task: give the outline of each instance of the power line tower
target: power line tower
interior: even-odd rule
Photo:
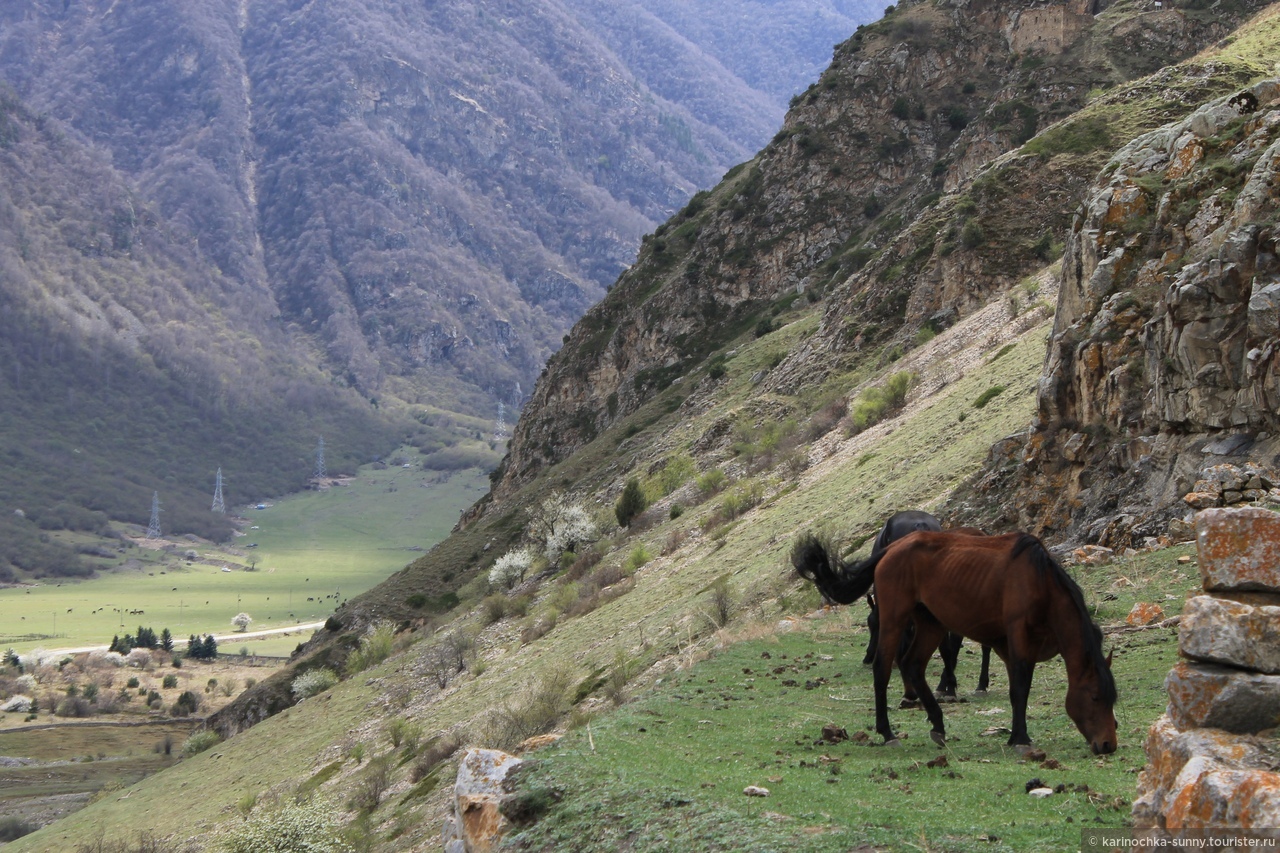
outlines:
[[[316,463],[313,478],[319,480],[326,478],[327,474],[324,449],[324,439],[320,436],[316,451]]]
[[[161,537],[160,516],[161,511],[158,496],[158,490],[153,495],[150,519],[146,535],[146,539],[157,539]]]
[[[504,440],[508,437],[507,430],[507,426],[505,418],[505,405],[499,401],[498,408],[498,414],[494,436],[494,441],[500,441]]]
[[[223,495],[223,478],[220,466],[217,470],[215,490],[211,510],[216,513],[225,514],[226,510]]]

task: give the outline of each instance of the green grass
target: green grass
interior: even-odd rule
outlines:
[[[35,648],[70,648],[109,643],[114,634],[134,633],[140,624],[160,631],[167,626],[181,646],[191,633],[232,633],[231,617],[244,610],[254,618],[251,631],[325,620],[341,601],[370,589],[447,535],[462,510],[482,495],[488,480],[476,470],[461,471],[444,480],[435,472],[365,466],[350,485],[292,495],[276,501],[263,510],[240,508],[249,521],[234,553],[203,543],[181,543],[173,554],[131,547],[124,557],[133,561],[86,581],[51,580],[37,585],[0,589],[0,647],[23,651]],[[288,654],[302,637],[272,639],[269,647],[250,646],[262,654]],[[188,547],[200,553],[195,563],[181,559]],[[242,643],[234,639],[221,651],[235,653]],[[243,570],[256,558],[256,571]]]
[[[958,671],[963,702],[944,706],[949,743],[941,750],[928,740],[929,725],[921,710],[891,710],[891,720],[905,740],[903,749],[885,748],[874,733],[870,672],[860,661],[866,640],[861,603],[803,623],[798,629],[732,643],[709,659],[665,679],[652,694],[575,732],[536,755],[532,770],[521,777],[521,790],[553,789],[564,796],[541,820],[514,839],[521,849],[594,851],[650,849],[843,851],[867,845],[890,850],[1074,850],[1082,827],[1125,826],[1147,727],[1165,708],[1163,678],[1177,659],[1175,629],[1110,635],[1106,645],[1115,652],[1120,748],[1112,757],[1094,757],[1064,712],[1065,672],[1058,659],[1038,667],[1027,717],[1035,745],[1062,766],[1046,768],[1004,745],[1008,733],[984,737],[984,731],[1010,723],[1007,678],[997,658],[988,696],[969,696],[979,667],[977,649],[967,645]],[[1142,595],[1199,587],[1195,568],[1174,562],[1185,549],[1168,550],[1106,567],[1075,570],[1102,623],[1115,624]],[[829,723],[869,735],[863,742],[821,743],[821,730]],[[1026,797],[1025,786],[1032,777],[1065,791],[1044,801]],[[749,799],[741,793],[748,784],[770,789],[769,799]],[[1164,602],[1169,616],[1180,612],[1181,595]],[[946,767],[927,766],[944,754]]]

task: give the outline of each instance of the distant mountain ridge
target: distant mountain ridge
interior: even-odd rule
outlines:
[[[640,3],[494,2],[163,0],[142,4],[86,0],[52,3],[23,0],[0,7],[0,71],[17,145],[3,196],[14,211],[0,241],[13,272],[0,285],[14,312],[52,317],[66,353],[112,350],[123,359],[114,372],[130,387],[175,387],[196,412],[254,398],[283,382],[308,401],[340,395],[356,408],[324,409],[356,432],[386,443],[411,438],[430,452],[465,440],[482,446],[500,402],[518,407],[565,332],[631,262],[641,236],[765,140],[781,117],[787,86],[852,30],[860,4],[813,0],[766,3],[730,0],[704,7],[687,36]],[[178,434],[170,467],[188,529],[212,529],[195,499],[205,466],[238,453],[215,433],[194,450]],[[821,33],[821,42],[743,81],[712,53],[734,43],[747,54],[778,53],[780,45],[758,44],[772,19],[789,32]],[[25,430],[86,445],[51,404],[15,380],[10,415]],[[149,452],[117,430],[107,430],[122,455],[98,453],[103,473],[146,468]],[[318,430],[271,421],[284,409],[255,407],[260,427],[294,435],[290,457],[303,459]],[[58,145],[66,172],[26,168],[42,145]],[[37,518],[45,501],[16,486],[5,506]],[[238,478],[242,487],[276,492],[300,486],[294,477]],[[71,505],[119,514],[115,501],[81,494]],[[727,37],[714,25],[728,16],[749,22],[740,38]],[[491,465],[498,455],[479,445],[461,456]],[[152,418],[162,433],[187,416]],[[350,460],[368,458],[373,448],[356,441]],[[42,202],[54,196],[76,212],[71,216]],[[91,176],[75,175],[76,160],[94,164]],[[284,403],[294,416],[317,409]],[[140,379],[160,369],[164,383]],[[54,386],[86,379],[69,373]]]

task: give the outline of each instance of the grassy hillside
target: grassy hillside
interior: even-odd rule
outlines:
[[[478,744],[503,738],[500,712],[526,694],[531,683],[551,672],[568,673],[580,694],[601,694],[604,677],[622,660],[633,673],[658,665],[654,673],[693,663],[716,643],[707,592],[719,577],[730,583],[736,621],[772,623],[781,615],[808,612],[817,599],[791,582],[784,563],[791,536],[818,525],[850,535],[873,530],[892,507],[925,506],[975,469],[992,442],[1027,423],[1032,410],[1034,379],[1041,360],[1047,326],[1031,317],[1012,317],[1001,303],[884,369],[921,368],[920,392],[903,413],[848,440],[833,432],[826,442],[825,457],[798,477],[744,475],[739,488],[758,477],[766,495],[760,505],[727,525],[705,524],[731,492],[689,509],[676,520],[658,521],[630,537],[620,533],[610,540],[600,566],[622,566],[642,546],[653,557],[619,587],[627,592],[577,617],[563,615],[546,635],[520,640],[522,629],[583,592],[566,578],[545,585],[523,619],[508,618],[486,627],[481,608],[461,608],[449,630],[464,629],[475,636],[477,659],[443,693],[434,682],[430,663],[444,633],[404,636],[415,643],[388,663],[263,722],[213,750],[141,784],[133,796],[106,800],[15,844],[15,850],[64,850],[92,826],[103,828],[108,838],[123,838],[144,825],[161,834],[195,835],[224,823],[224,810],[250,792],[266,803],[328,767],[317,790],[340,807],[367,768],[352,756],[373,757],[390,751],[386,726],[400,718],[422,727],[424,744],[436,733],[459,729]],[[397,850],[435,834],[437,804],[427,791],[440,774],[411,782],[412,759],[398,760],[391,792],[369,822],[380,840],[367,849]],[[744,342],[728,365],[723,396],[666,432],[662,446],[674,450],[729,413],[741,410],[754,374],[781,340],[768,337]],[[170,790],[197,784],[208,793],[175,814],[143,794],[152,784]],[[599,440],[616,458],[635,463],[634,445],[607,434]],[[802,313],[781,334],[801,334],[809,321]],[[1007,389],[979,408],[973,405],[993,385]],[[928,364],[936,364],[949,381],[940,386]]]

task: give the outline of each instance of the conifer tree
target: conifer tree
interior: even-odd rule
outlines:
[[[615,507],[615,514],[620,526],[629,527],[632,520],[647,508],[647,503],[638,478],[629,479]]]

